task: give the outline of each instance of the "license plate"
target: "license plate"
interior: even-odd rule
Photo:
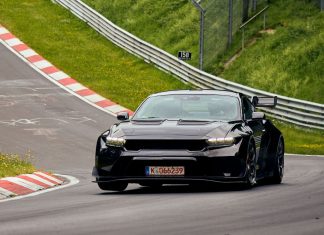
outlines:
[[[184,166],[146,166],[145,168],[145,172],[147,176],[180,176],[185,174],[185,170]]]

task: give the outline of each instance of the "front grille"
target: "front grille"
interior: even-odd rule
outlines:
[[[146,149],[159,149],[161,150],[166,149],[177,150],[177,149],[193,151],[200,151],[204,149],[205,148],[207,144],[206,144],[205,140],[127,140],[125,146],[126,150],[130,150],[135,151]]]

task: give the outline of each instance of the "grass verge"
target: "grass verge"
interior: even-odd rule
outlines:
[[[146,96],[154,92],[177,89],[186,89],[190,87],[184,84],[173,77],[144,62],[140,59],[130,54],[115,46],[93,30],[66,10],[48,0],[2,0],[0,3],[0,22],[44,57],[76,79],[80,82],[104,96],[129,108],[134,110]],[[283,131],[286,142],[286,151],[294,153],[324,154],[324,132],[301,129],[291,126],[287,126],[279,123],[279,126]]]
[[[324,155],[324,131],[315,130],[311,129],[307,129],[303,128],[290,124],[276,120],[272,120],[275,125],[280,129],[283,134],[285,141],[285,152],[288,153],[311,154],[318,155]]]
[[[140,101],[147,97],[151,93],[168,90],[180,89],[186,89],[190,87],[179,81],[170,75],[163,72],[151,65],[119,48],[110,42],[93,30],[85,23],[79,20],[67,10],[49,0],[0,0],[0,23],[9,29],[26,43],[56,66],[64,71],[81,83],[94,90],[98,93],[130,109],[135,109]]]
[[[178,51],[188,51],[192,52],[192,60],[188,62],[194,66],[198,66],[199,56],[198,49],[199,51],[199,14],[197,10],[189,0],[153,0],[139,0],[135,1],[129,0],[82,0],[87,4],[95,9],[117,25],[125,29],[138,37],[143,39],[148,42],[159,47],[173,55],[176,56]]]
[[[18,174],[32,173],[36,171],[35,167],[33,166],[31,162],[31,158],[30,154],[26,154],[22,157],[16,154],[10,154],[0,153],[0,178],[4,177],[13,176],[20,175]]]
[[[275,0],[270,2],[270,7],[267,13],[267,26],[273,33],[260,33],[263,23],[262,15],[246,28],[245,34],[247,47],[251,40],[255,41],[228,68],[224,68],[225,63],[241,49],[241,31],[237,32],[230,50],[212,59],[211,63],[207,63],[210,59],[205,59],[206,71],[236,82],[252,87],[283,95],[320,103],[324,103],[324,96],[322,92],[324,88],[324,68],[323,64],[324,58],[324,36],[323,32],[324,24],[324,15],[314,3],[317,1],[301,0]],[[161,0],[152,1],[148,0],[139,0],[135,1],[129,0],[82,0],[93,7],[113,22],[145,40],[175,55],[178,50],[187,50],[192,51],[193,57],[190,63],[197,66],[198,56],[199,14],[191,2],[186,0],[171,0],[167,1]],[[226,8],[217,15],[215,25],[227,23]],[[216,44],[221,36],[216,35],[214,39]],[[227,30],[218,33],[225,35],[226,39]],[[211,40],[206,33],[205,40]]]
[[[283,0],[271,1],[268,14],[267,33],[261,31],[251,36],[254,42],[226,69],[219,75],[227,79],[249,86],[279,94],[320,103],[324,103],[324,97],[323,93],[324,85],[324,68],[323,64],[324,58],[324,36],[323,32],[324,24],[324,15],[315,5],[308,1]],[[259,19],[251,28],[257,25],[260,30],[261,23]]]

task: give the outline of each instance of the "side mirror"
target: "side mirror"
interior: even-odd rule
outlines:
[[[253,98],[252,96],[252,104],[256,107],[275,107],[277,104],[277,96],[271,97],[254,96]]]
[[[121,121],[124,121],[129,119],[129,115],[128,112],[121,112],[117,114],[117,119]]]
[[[260,120],[265,119],[265,114],[262,112],[253,112],[252,115],[252,120]]]

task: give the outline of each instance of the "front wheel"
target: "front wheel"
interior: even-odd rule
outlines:
[[[99,187],[99,188],[103,190],[116,191],[122,191],[126,189],[128,185],[128,183],[122,182],[99,182],[97,183]]]
[[[247,157],[246,164],[246,178],[245,187],[248,188],[252,188],[256,183],[256,155],[254,146],[251,142],[248,147]]]
[[[284,173],[284,142],[282,137],[280,137],[280,138],[277,145],[277,149],[274,161],[275,161],[273,172],[273,176],[270,179],[271,183],[278,184],[280,184],[282,181]]]

